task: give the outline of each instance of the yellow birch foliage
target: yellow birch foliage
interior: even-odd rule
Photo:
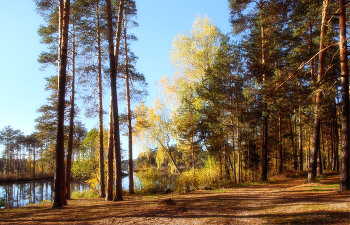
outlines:
[[[135,126],[133,132],[133,140],[134,144],[137,148],[143,152],[149,152],[149,149],[157,147],[158,149],[156,157],[157,165],[158,167],[163,163],[165,159],[170,159],[169,152],[170,142],[172,141],[173,133],[173,124],[169,114],[169,112],[166,108],[165,104],[158,99],[155,99],[153,107],[148,107],[144,105],[144,103],[136,107],[135,111],[136,115]],[[176,168],[171,162],[172,170]]]
[[[172,106],[175,111],[178,108],[180,103],[181,95],[192,92],[190,90],[194,88],[197,82],[201,82],[205,74],[205,72],[214,62],[216,52],[220,44],[220,39],[222,35],[219,29],[212,23],[211,19],[206,16],[205,17],[197,16],[195,20],[191,31],[187,34],[180,32],[177,37],[174,38],[172,49],[170,52],[170,60],[176,72],[171,77],[163,76],[159,83],[160,88],[162,91],[168,105]]]

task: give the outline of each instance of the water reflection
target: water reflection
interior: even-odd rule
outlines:
[[[41,181],[20,182],[8,183],[0,184],[0,198],[4,198],[6,204],[5,208],[13,208],[25,206],[29,204],[36,204],[43,201],[47,200],[52,201],[53,199],[53,190],[54,180],[43,180]],[[73,181],[71,183],[71,191],[81,191],[86,189],[90,189],[89,184],[83,182]]]
[[[40,181],[18,182],[10,183],[6,183],[0,184],[0,197],[5,199],[6,206],[0,208],[13,208],[25,206],[29,204],[36,204],[46,200],[53,201],[53,192],[54,180],[42,180]],[[91,187],[88,183],[76,181],[71,181],[71,193],[85,190],[90,190]],[[122,186],[124,190],[129,190],[129,177],[123,177],[122,182]],[[134,174],[134,182],[137,182],[137,178]]]

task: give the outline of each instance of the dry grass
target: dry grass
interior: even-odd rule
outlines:
[[[350,224],[350,201],[349,192],[338,192],[336,184],[339,180],[339,173],[330,173],[324,178],[319,180],[318,183],[306,184],[304,178],[293,178],[274,182],[270,184],[260,184],[244,187],[207,191],[197,191],[184,194],[155,195],[151,196],[133,195],[124,195],[124,201],[118,202],[107,202],[102,199],[88,199],[68,200],[69,205],[59,209],[51,207],[53,203],[47,202],[16,209],[6,209],[0,210],[0,224],[130,224]]]

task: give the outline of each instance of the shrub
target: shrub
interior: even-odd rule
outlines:
[[[220,172],[218,163],[214,160],[209,158],[206,163],[204,167],[200,169],[195,169],[195,173],[193,175],[193,170],[187,171],[180,174],[177,178],[175,187],[176,191],[180,192],[187,188],[188,189],[203,189],[206,187],[218,188],[224,185],[224,180],[223,182],[220,178]]]
[[[82,199],[91,198],[95,198],[99,197],[99,194],[97,189],[88,189],[90,190],[86,190],[75,192],[72,193],[72,199]]]
[[[0,207],[5,207],[6,203],[4,198],[0,198]]]

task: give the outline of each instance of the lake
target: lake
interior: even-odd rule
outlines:
[[[5,198],[6,206],[0,208],[13,208],[25,206],[29,204],[36,204],[46,200],[53,201],[53,190],[54,180],[40,180],[38,181],[20,182],[4,183],[0,183],[0,198]],[[71,181],[71,192],[78,191],[89,190],[91,186],[87,183],[79,181]],[[128,190],[129,188],[129,180],[128,176],[122,178],[122,185],[123,189]],[[135,174],[134,179],[135,181]]]

